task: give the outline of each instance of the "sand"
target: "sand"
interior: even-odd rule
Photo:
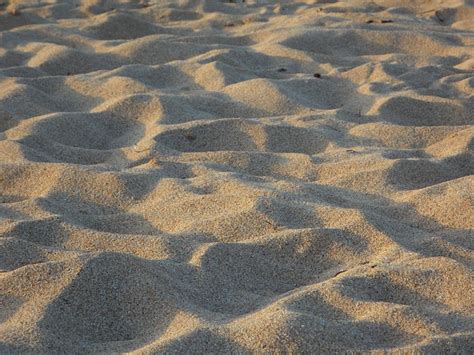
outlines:
[[[372,1],[168,0],[132,1],[118,0],[3,0],[0,10],[0,353],[312,353],[345,352],[474,353],[474,0],[424,1],[376,0]]]

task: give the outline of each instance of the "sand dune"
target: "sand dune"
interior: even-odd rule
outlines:
[[[346,1],[194,0],[16,0],[0,4],[0,353],[289,353],[368,352],[474,353],[474,2],[470,0],[429,1],[361,0]]]

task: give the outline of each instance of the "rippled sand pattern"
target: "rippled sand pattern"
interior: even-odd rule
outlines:
[[[141,1],[109,0],[26,0],[3,2],[0,6],[0,353],[306,353],[390,351],[473,354],[474,346],[474,1],[365,1],[163,0]]]

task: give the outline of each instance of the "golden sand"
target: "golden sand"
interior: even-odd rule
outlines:
[[[473,0],[425,1],[376,1],[164,0],[136,1],[114,0],[20,0],[0,5],[0,353],[296,353],[369,352],[474,353],[474,4]]]

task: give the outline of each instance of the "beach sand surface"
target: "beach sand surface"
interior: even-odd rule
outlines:
[[[474,342],[474,0],[422,1],[375,0],[371,1],[158,0],[142,1],[108,0],[2,0],[0,7],[0,353],[277,353],[392,352],[473,354]]]

